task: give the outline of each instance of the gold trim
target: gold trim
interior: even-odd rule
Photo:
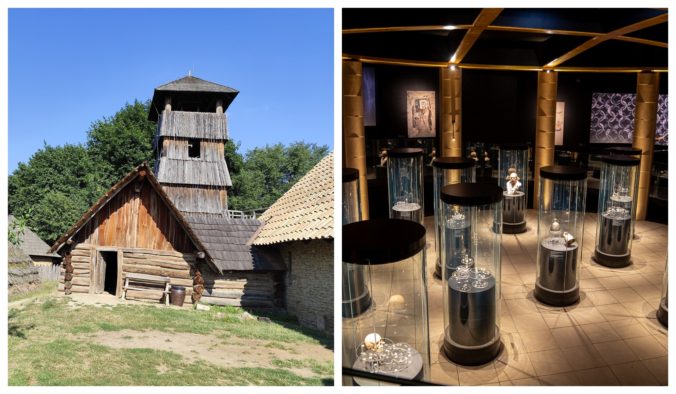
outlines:
[[[342,30],[342,34],[362,34],[377,33],[400,32],[414,31],[465,30],[470,29],[473,25],[450,25],[454,27],[450,30],[444,25],[419,25],[417,26],[403,26],[387,27],[346,29]],[[547,34],[552,35],[562,35],[588,37],[599,37],[607,35],[607,33],[553,29],[539,28],[533,28],[510,26],[487,25],[484,30],[498,31]],[[610,37],[606,39],[612,39],[659,47],[664,48],[668,48],[668,43],[664,42],[621,35],[614,37]]]
[[[596,46],[597,45],[610,39],[616,38],[623,35],[662,23],[667,22],[668,18],[668,14],[661,14],[661,15],[638,22],[615,30],[601,36],[594,37],[584,43],[561,56],[551,61],[545,65],[545,68],[553,68],[567,61],[583,52]]]
[[[342,34],[358,34],[379,33],[396,32],[419,31],[428,31],[445,30],[449,31],[454,30],[464,30],[469,29],[472,25],[418,25],[414,26],[399,26],[387,27],[365,28],[343,29]],[[452,26],[452,28],[447,28],[447,26]]]
[[[393,65],[423,67],[433,67],[444,68],[450,65],[445,62],[421,61],[404,59],[363,56],[351,54],[342,54],[342,60],[353,60],[360,61],[364,63]],[[668,67],[557,67],[552,69],[553,71],[564,72],[614,73],[658,72],[659,73],[668,72]],[[456,65],[457,67],[467,69],[496,70],[521,71],[543,71],[544,67],[536,66],[508,65],[476,64],[470,64],[469,63]]]
[[[454,64],[459,64],[464,58],[486,28],[488,26],[496,19],[503,9],[501,8],[484,8],[478,15],[470,28],[469,28],[461,42],[452,56],[449,63]]]

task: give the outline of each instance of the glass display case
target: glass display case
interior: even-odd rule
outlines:
[[[395,148],[388,152],[387,170],[389,205],[389,217],[395,219],[401,219],[408,220],[422,224],[424,219],[423,176],[423,150],[419,148]]]
[[[606,152],[610,155],[617,155],[630,156],[635,158],[640,159],[642,154],[642,150],[640,148],[620,146],[618,147],[611,147],[606,149]]]
[[[528,175],[529,149],[526,144],[504,144],[500,146],[499,155],[498,186],[503,187],[503,209],[502,232],[510,234],[526,232],[526,215],[528,200]]]
[[[441,191],[441,208],[444,225],[442,236],[443,286],[444,334],[443,351],[450,360],[456,363],[466,365],[476,365],[483,364],[495,358],[501,350],[499,322],[500,311],[501,233],[500,229],[503,192],[501,188],[492,184],[468,184],[462,183],[444,186]]]
[[[443,157],[437,159],[433,162],[434,172],[433,182],[435,222],[435,252],[436,257],[434,277],[441,278],[442,272],[440,254],[440,248],[442,225],[443,221],[440,216],[441,215],[440,204],[440,192],[442,187],[446,185],[458,183],[475,183],[475,165],[474,160],[468,158],[458,157]]]
[[[668,198],[668,151],[662,150],[656,150],[654,153],[651,172],[651,180],[650,197],[666,201]]]
[[[342,317],[355,317],[367,310],[371,304],[371,297],[365,279],[363,266],[343,264],[342,269]],[[343,168],[342,173],[342,225],[360,221],[362,218],[360,200],[359,173],[357,169],[351,168]]]
[[[374,219],[343,225],[342,256],[346,267],[358,266],[364,269],[365,279],[368,284],[373,301],[369,310],[355,317],[344,317],[342,321],[343,337],[343,367],[356,370],[414,380],[430,380],[429,329],[425,272],[425,229],[421,224],[399,219]],[[376,383],[360,378],[355,378],[347,384],[367,385]],[[348,284],[342,287],[349,289],[355,287]],[[344,280],[352,280],[348,275]]]
[[[538,203],[538,244],[536,264],[536,282],[534,292],[535,298],[541,302],[555,306],[563,306],[575,303],[579,298],[579,266],[581,262],[582,240],[584,228],[584,219],[586,199],[586,170],[580,167],[555,165],[540,168],[540,183]]]
[[[664,327],[668,327],[668,258],[665,266],[665,270],[663,278],[662,287],[662,292],[660,300],[660,304],[656,314],[658,320]]]
[[[497,175],[498,161],[498,152],[499,150],[497,146],[481,142],[466,142],[465,147],[466,156],[475,162],[477,168],[476,172],[477,172],[476,176],[480,178],[492,178]]]
[[[618,155],[601,156],[602,167],[599,190],[597,231],[596,236],[596,244],[593,259],[599,264],[614,268],[624,267],[631,264],[631,251],[632,237],[635,218],[635,202],[637,193],[640,159],[634,157]]]

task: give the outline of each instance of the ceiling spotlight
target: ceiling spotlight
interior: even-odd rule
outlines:
[[[447,30],[453,30],[457,28],[453,25],[447,25],[442,27],[444,28],[442,29]]]
[[[456,65],[452,64],[449,66],[449,68],[451,71],[455,71],[456,69]]]

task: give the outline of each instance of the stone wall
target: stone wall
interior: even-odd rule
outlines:
[[[296,316],[302,325],[333,333],[334,288],[333,281],[333,260],[334,244],[332,240],[314,240],[309,242],[296,242],[284,243],[279,247],[288,269],[286,277],[286,307],[289,314]]]

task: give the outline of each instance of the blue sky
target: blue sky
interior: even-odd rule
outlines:
[[[227,111],[231,138],[240,142],[242,154],[253,147],[303,140],[333,147],[333,11],[328,9],[9,9],[9,146],[8,169],[10,173],[22,162],[26,162],[46,142],[50,145],[85,143],[87,131],[93,121],[113,115],[126,103],[151,98],[155,87],[184,76],[192,69],[192,75],[237,89],[240,93]]]

